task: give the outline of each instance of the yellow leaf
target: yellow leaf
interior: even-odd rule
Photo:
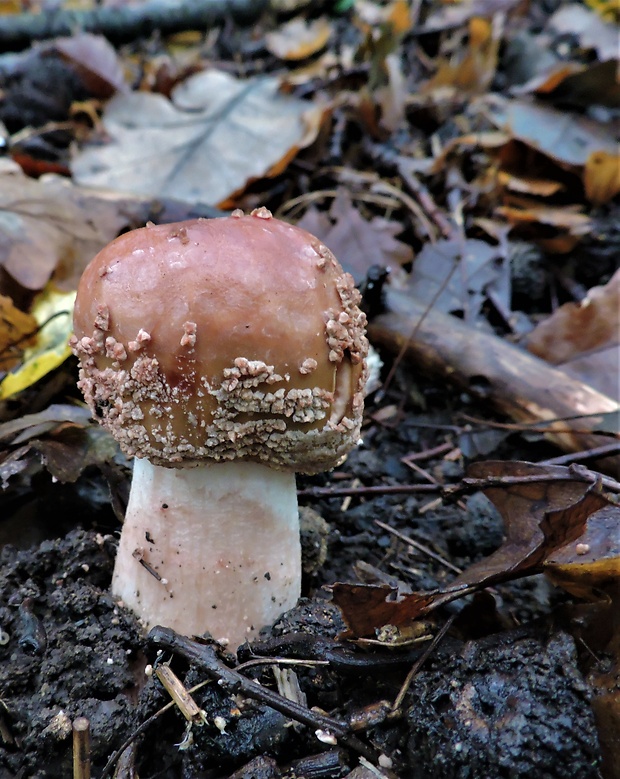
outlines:
[[[0,399],[5,399],[22,391],[62,364],[72,352],[67,344],[72,331],[72,316],[75,292],[64,293],[55,289],[51,284],[35,298],[32,313],[40,328],[35,343],[24,351],[23,360],[19,368],[14,372],[8,374],[0,384]]]
[[[0,370],[5,371],[10,369],[19,362],[21,349],[33,341],[30,337],[37,330],[37,322],[34,317],[16,308],[10,298],[0,295]]]
[[[620,154],[610,154],[602,150],[592,152],[586,160],[583,177],[586,195],[589,201],[599,205],[607,202],[620,192]]]

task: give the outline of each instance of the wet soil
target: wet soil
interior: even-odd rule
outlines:
[[[96,471],[86,473],[82,492],[72,484],[73,503],[60,498],[68,487],[48,482],[44,507],[49,538],[37,545],[3,546],[0,563],[0,778],[60,779],[71,775],[73,755],[71,725],[76,717],[87,717],[92,730],[92,777],[309,777],[381,776],[411,778],[598,777],[600,754],[583,656],[559,615],[571,601],[541,578],[527,579],[444,609],[426,627],[433,636],[451,615],[458,615],[450,630],[422,665],[396,714],[389,712],[407,674],[428,643],[393,649],[361,649],[337,638],[346,627],[325,586],[335,581],[398,581],[401,587],[424,591],[446,583],[455,575],[449,566],[462,567],[494,550],[502,539],[502,521],[482,495],[474,495],[462,505],[429,505],[434,496],[384,496],[300,500],[319,514],[305,519],[305,599],[239,655],[239,662],[260,656],[319,661],[321,665],[293,665],[300,698],[308,708],[354,724],[353,734],[365,746],[366,756],[326,731],[296,722],[284,713],[214,682],[201,665],[165,651],[159,654],[188,688],[208,681],[193,694],[207,721],[190,726],[171,702],[167,691],[144,668],[158,659],[158,645],[147,639],[133,616],[114,602],[109,587],[119,526],[111,509],[88,502],[105,487],[103,477]],[[401,461],[404,456],[448,441],[456,445],[455,398],[427,387],[428,410],[421,412],[401,397],[401,410],[381,425],[369,418],[363,444],[336,473],[300,481],[299,487],[410,483],[420,479]],[[463,474],[463,459],[426,461],[423,468],[440,481],[455,481]],[[512,458],[540,459],[548,453],[545,443],[505,442]],[[445,561],[444,565],[407,545],[378,525],[377,520],[424,543]],[[257,665],[244,672],[267,689],[278,689],[272,665]],[[225,655],[218,661],[231,668],[235,659]],[[460,398],[459,409],[467,409],[467,398]]]

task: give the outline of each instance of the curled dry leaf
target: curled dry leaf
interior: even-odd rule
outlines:
[[[116,91],[126,92],[128,88],[121,62],[114,48],[105,37],[88,33],[80,33],[73,36],[56,39],[49,48],[56,51],[73,64],[91,94],[101,98],[110,98]]]
[[[489,106],[489,115],[496,125],[516,139],[539,151],[555,161],[560,166],[582,169],[591,153],[603,151],[613,155],[617,153],[617,145],[615,137],[601,124],[588,118],[560,111],[550,107],[537,104],[524,99],[502,100],[495,98],[493,104]]]
[[[110,101],[104,113],[103,124],[111,140],[106,144],[87,147],[77,154],[72,165],[75,180],[80,184],[157,197],[164,196],[186,201],[225,206],[253,180],[281,172],[300,149],[313,141],[320,126],[324,110],[311,103],[280,93],[280,79],[267,77],[239,80],[216,69],[197,73],[174,89],[171,101],[159,94],[136,92],[118,95]]]
[[[613,398],[619,396],[620,356],[620,269],[606,285],[592,288],[584,300],[579,303],[566,303],[540,324],[529,334],[526,345],[529,351],[550,363],[561,366],[568,372]]]
[[[573,478],[569,468],[520,462],[487,461],[474,464],[468,469],[468,478],[488,481],[489,486],[483,486],[482,491],[496,507],[504,520],[506,540],[496,552],[469,567],[445,588],[426,593],[420,592],[399,596],[394,587],[337,583],[332,587],[334,601],[340,608],[350,633],[356,636],[368,636],[384,625],[404,626],[444,604],[487,587],[545,571],[547,566],[560,579],[578,576],[579,570],[573,568],[568,575],[562,566],[583,550],[580,544],[589,545],[589,539],[597,539],[591,543],[607,561],[601,567],[605,576],[616,574],[620,552],[617,543],[617,522],[609,522],[610,513],[599,513],[612,505],[616,513],[610,515],[617,519],[617,509],[598,490],[597,485]],[[590,571],[579,569],[587,575],[583,583],[571,585],[573,592],[584,590],[591,593],[592,571],[599,566],[599,559],[589,559]],[[592,527],[588,526],[589,517],[594,517]],[[611,534],[603,535],[606,527]]]
[[[273,54],[283,60],[295,61],[305,59],[321,51],[327,44],[333,30],[328,19],[324,17],[320,17],[311,21],[300,18],[294,19],[282,25],[278,29],[264,35],[267,49]]]

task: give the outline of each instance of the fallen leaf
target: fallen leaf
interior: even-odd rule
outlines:
[[[545,571],[547,565],[559,577],[569,578],[563,567],[565,559],[581,553],[580,543],[597,537],[593,545],[609,561],[601,566],[605,577],[616,572],[617,532],[617,509],[597,489],[596,485],[575,479],[567,467],[517,462],[489,461],[472,464],[468,469],[467,478],[494,481],[496,485],[482,486],[481,491],[498,509],[504,522],[506,539],[498,550],[468,568],[446,587],[432,592],[417,592],[401,595],[391,586],[336,584],[332,586],[334,601],[342,612],[351,636],[371,636],[383,625],[404,626],[444,604],[487,587]],[[584,592],[590,593],[593,571],[599,561],[592,559],[588,576],[581,584]],[[587,525],[591,517],[611,506],[616,512],[609,523],[609,513],[596,515],[590,530]]]
[[[605,204],[620,192],[620,153],[612,154],[602,151],[597,151],[590,154],[586,161],[584,173],[584,183],[586,195],[589,201],[597,205]]]
[[[327,44],[332,33],[332,27],[330,21],[323,16],[310,21],[300,18],[293,19],[282,25],[277,29],[265,35],[266,48],[273,54],[283,60],[300,60],[305,59],[321,51]]]
[[[570,302],[561,306],[529,334],[526,343],[529,351],[554,365],[561,365],[563,369],[612,398],[620,396],[620,269],[606,285],[590,289],[585,299],[578,303]]]
[[[67,60],[72,63],[91,95],[102,98],[108,98],[118,91],[123,92],[128,90],[122,65],[115,49],[105,37],[88,33],[79,33],[69,37],[57,38],[44,49],[49,50],[55,50]]]
[[[565,253],[574,248],[582,237],[591,231],[591,219],[574,207],[555,208],[548,206],[542,206],[533,202],[524,207],[501,206],[494,210],[496,214],[505,217],[513,226],[518,227],[524,238],[534,240],[551,253]]]
[[[341,188],[331,207],[328,217],[315,209],[308,209],[303,217],[299,220],[298,225],[312,232],[326,244],[339,260],[345,269],[352,274],[357,282],[365,278],[370,267],[374,265],[390,266],[396,276],[400,266],[411,261],[414,255],[411,247],[397,239],[396,235],[402,232],[402,223],[375,216],[369,220],[365,219],[354,205],[346,189]]]
[[[20,356],[27,345],[32,343],[33,335],[37,327],[37,320],[31,315],[23,312],[17,308],[9,297],[0,295],[0,372],[4,372],[9,370],[19,363]]]
[[[500,17],[496,16],[491,23],[487,18],[473,17],[468,20],[468,42],[466,48],[447,60],[440,60],[437,72],[422,88],[422,92],[428,94],[447,87],[451,88],[460,94],[480,94],[487,90],[495,74],[499,45],[501,41]]]
[[[585,529],[578,538],[549,555],[544,563],[544,573],[556,584],[579,598],[590,600],[599,600],[607,588],[620,580],[620,505],[610,505],[592,513],[586,520]]]
[[[396,589],[388,585],[352,584],[337,582],[330,586],[333,603],[341,609],[348,631],[344,636],[353,637],[361,637],[374,636],[377,629],[389,625],[399,628],[407,625],[427,612],[434,601],[434,594],[413,593],[399,598]]]
[[[602,105],[612,108],[617,108],[620,102],[620,87],[617,76],[617,62],[613,60],[602,62],[596,62],[586,65],[575,63],[563,63],[554,67],[549,71],[532,79],[532,80],[513,90],[516,95],[532,93],[544,96],[547,100],[565,107],[570,106],[582,109],[594,105]]]
[[[162,95],[138,92],[118,95],[108,103],[102,121],[111,139],[108,143],[86,147],[73,158],[72,169],[75,180],[82,185],[103,187],[155,197],[165,196],[191,202],[226,205],[253,180],[281,172],[300,149],[312,142],[321,123],[323,110],[309,102],[279,92],[280,80],[271,76],[240,80],[214,69],[193,75],[174,89],[170,101]]]
[[[583,48],[595,50],[600,61],[618,59],[618,26],[606,22],[593,11],[576,2],[560,7],[548,20],[547,26],[561,35],[575,35]],[[612,4],[618,9],[615,0]]]
[[[502,248],[477,239],[443,240],[426,244],[415,259],[408,285],[418,298],[433,303],[433,307],[446,313],[457,314],[469,323],[477,321],[482,307],[491,291],[506,309],[510,311],[510,273],[509,264],[502,255]]]
[[[536,178],[523,175],[515,175],[506,171],[499,171],[497,175],[497,180],[500,185],[512,191],[524,194],[540,197],[549,197],[557,193],[563,189],[563,185],[560,182],[547,179]]]
[[[0,464],[0,475],[5,487],[9,478],[20,473],[25,465],[32,461],[32,452],[37,453],[37,457],[55,478],[63,482],[74,482],[89,465],[101,465],[112,460],[118,451],[117,444],[109,433],[93,421],[89,410],[84,406],[74,406],[66,404],[54,404],[41,412],[26,415],[14,420],[0,424],[0,441],[14,449],[13,456],[5,457]]]
[[[0,169],[0,264],[8,274],[26,290],[38,291],[44,288],[51,277],[63,291],[75,289],[83,269],[95,254],[123,230],[143,226],[147,220],[175,221],[192,216],[213,216],[217,213],[212,209],[158,199],[142,198],[76,186],[64,177],[48,176],[35,180],[28,177],[17,167]]]
[[[617,143],[612,133],[599,123],[586,117],[559,111],[554,108],[537,104],[523,99],[507,100],[495,99],[489,110],[490,117],[498,127],[509,133],[516,139],[544,154],[560,165],[581,169],[586,163],[591,153],[603,151],[613,155],[617,154]]]
[[[32,314],[39,328],[35,337],[24,351],[18,369],[6,375],[0,383],[0,399],[5,399],[22,391],[62,364],[72,354],[67,342],[73,330],[72,317],[75,292],[63,293],[49,286],[33,301]]]

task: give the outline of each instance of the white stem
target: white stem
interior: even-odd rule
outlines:
[[[186,469],[171,469],[153,465],[145,458],[135,461],[131,491],[114,570],[112,591],[150,627],[159,623],[186,635],[210,632],[215,639],[229,639],[231,650],[296,604],[300,594],[301,568],[298,509],[294,474],[276,470],[251,462],[208,464]]]

